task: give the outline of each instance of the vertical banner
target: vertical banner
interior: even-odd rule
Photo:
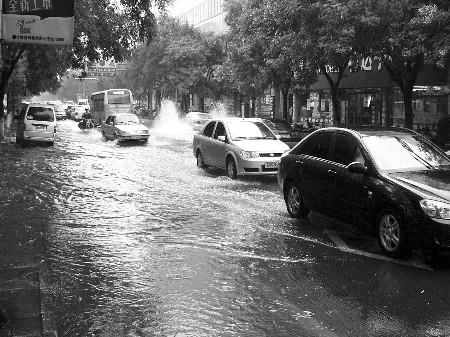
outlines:
[[[73,45],[74,17],[74,0],[0,0],[2,3],[1,31],[2,35],[1,37],[5,42],[35,44],[60,45]]]

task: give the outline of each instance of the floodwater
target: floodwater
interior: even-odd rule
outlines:
[[[289,219],[275,177],[229,180],[222,171],[197,169],[191,147],[193,132],[179,121],[173,106],[168,103],[150,130],[151,136],[148,143],[123,145],[104,140],[98,130],[81,131],[73,121],[59,121],[57,140],[54,147],[29,146],[22,148],[12,143],[0,145],[2,168],[2,209],[15,224],[44,223],[45,258],[50,268],[50,285],[59,336],[450,336],[449,274],[447,270],[423,270],[342,252],[314,226],[315,222],[330,222],[314,214],[304,222]]]

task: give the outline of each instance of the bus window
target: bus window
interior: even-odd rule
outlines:
[[[108,91],[107,98],[108,96],[108,104],[129,104],[131,101],[129,92],[127,92],[123,90],[110,90],[112,91]]]

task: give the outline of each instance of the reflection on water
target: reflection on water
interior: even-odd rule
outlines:
[[[191,149],[192,131],[181,122],[172,102],[165,102],[161,114],[151,130],[152,137],[146,146],[119,146],[116,142],[104,140],[98,130],[80,130],[74,121],[62,121],[58,123],[58,139],[53,148],[30,147],[16,149],[19,153],[15,166],[18,176],[23,178],[25,186],[32,185],[33,190],[27,193],[32,199],[21,199],[27,204],[39,205],[44,204],[53,211],[45,238],[50,259],[52,292],[55,297],[60,336],[172,336],[176,335],[217,336],[230,334],[263,335],[274,327],[251,321],[251,317],[264,305],[264,292],[252,287],[247,270],[248,265],[252,264],[251,272],[256,272],[255,264],[272,264],[280,266],[292,263],[310,263],[309,259],[259,249],[258,241],[266,239],[251,223],[257,218],[263,220],[282,210],[274,179],[264,193],[258,192],[261,181],[233,181],[221,176],[207,176],[197,169]],[[24,216],[33,217],[37,211],[30,208]],[[277,243],[283,251],[284,244],[282,240]],[[8,200],[14,204],[17,195]],[[242,315],[236,316],[236,310],[242,311]],[[270,317],[260,318],[270,323]]]

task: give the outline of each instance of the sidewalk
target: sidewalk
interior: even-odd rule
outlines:
[[[48,284],[48,269],[45,262],[45,250],[41,224],[31,226],[31,225],[14,221],[14,214],[7,209],[8,204],[0,204],[0,337],[12,336],[25,337],[56,337],[56,325],[51,313],[53,307]]]

